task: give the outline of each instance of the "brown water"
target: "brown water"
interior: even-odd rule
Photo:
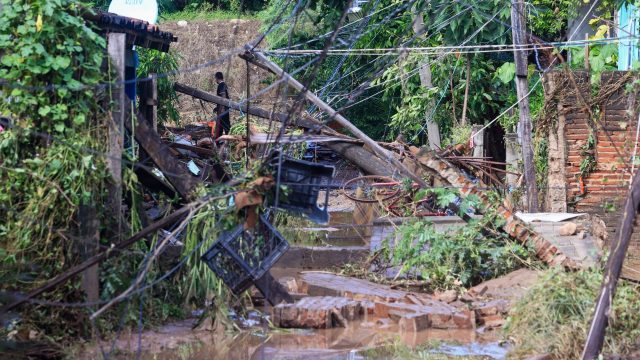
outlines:
[[[328,225],[318,225],[313,222],[303,218],[288,218],[286,224],[278,225],[277,228],[281,233],[292,245],[303,246],[363,246],[367,244],[368,238],[363,234],[373,225],[356,225],[353,221],[353,212],[336,211],[330,213],[330,219]]]
[[[473,330],[432,330],[414,333],[400,333],[394,325],[381,326],[371,322],[361,322],[345,328],[310,330],[275,330],[264,327],[256,327],[233,334],[227,334],[213,331],[192,330],[193,319],[164,326],[154,331],[146,331],[142,334],[141,345],[141,359],[235,359],[243,360],[274,359],[342,359],[346,360],[387,358],[392,354],[366,351],[387,345],[395,344],[408,349],[429,345],[430,351],[446,358],[464,357],[494,359],[504,359],[506,350],[498,345],[494,334],[482,335]],[[115,350],[109,358],[122,359],[137,358],[138,346],[138,333],[123,334],[115,343]],[[95,349],[89,357],[101,358],[99,349]],[[103,343],[103,348],[108,351],[111,343]]]

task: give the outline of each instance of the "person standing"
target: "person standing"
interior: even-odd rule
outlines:
[[[229,110],[228,106],[221,105],[216,106],[216,139],[224,134],[229,134],[231,125],[230,123]],[[217,84],[217,90],[216,92],[217,96],[222,97],[226,99],[230,99],[227,86],[224,80],[223,74],[220,72],[215,72],[215,80]]]

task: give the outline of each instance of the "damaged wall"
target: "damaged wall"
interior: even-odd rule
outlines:
[[[637,115],[632,110],[635,106],[634,96],[626,93],[626,85],[633,80],[627,72],[603,72],[597,92],[592,91],[588,72],[582,71],[573,72],[574,84],[565,71],[554,71],[545,75],[545,90],[547,95],[557,93],[550,101],[556,101],[557,113],[549,130],[549,165],[546,210],[554,212],[586,212],[600,215],[607,225],[609,232],[609,243],[617,238],[615,231],[619,224],[623,203],[627,196],[631,177],[631,164],[636,139]],[[640,226],[636,226],[623,272],[623,276],[640,280]],[[581,164],[583,169],[591,162],[594,169],[581,177]],[[590,104],[590,112],[583,104]],[[576,85],[580,90],[580,95],[575,91]],[[593,132],[591,147],[589,139]]]

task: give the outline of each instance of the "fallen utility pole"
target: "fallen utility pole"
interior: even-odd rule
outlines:
[[[369,174],[393,177],[398,174],[382,160],[377,157],[372,153],[361,146],[351,142],[352,138],[345,137],[345,142],[336,142],[326,143],[325,146],[330,149],[341,155],[358,166]],[[241,107],[239,104],[198,89],[181,84],[175,82],[174,87],[177,91],[197,98],[206,101],[227,106],[231,109],[246,111],[246,107]],[[283,113],[277,113],[260,108],[252,105],[249,109],[252,115],[262,118],[275,120],[281,122],[285,121],[287,115]],[[297,119],[295,125],[312,130],[322,127],[321,123],[313,119]],[[260,67],[272,72],[272,71],[260,63]],[[171,146],[180,147],[177,144]]]
[[[179,83],[174,83],[174,89],[178,92],[188,95],[198,99],[220,105],[255,116],[268,119],[272,119],[279,122],[283,122],[287,119],[287,114],[277,113],[252,106],[248,108],[246,104],[241,104],[219,96]],[[311,128],[318,125],[319,123],[308,119],[300,118],[294,121],[293,125],[294,125],[306,128]]]
[[[599,296],[596,301],[594,314],[586,340],[582,356],[582,360],[590,360],[597,359],[601,351],[603,345],[606,327],[607,327],[611,304],[626,255],[634,227],[635,218],[640,206],[640,169],[635,174],[629,194],[627,198],[617,240],[611,243],[610,254],[606,266]]]
[[[0,309],[0,314],[5,313],[16,307],[41,294],[57,287],[76,275],[92,266],[101,262],[109,258],[113,254],[117,254],[121,250],[125,249],[154,232],[160,229],[170,225],[182,219],[188,212],[192,210],[192,206],[185,206],[162,219],[146,227],[128,239],[121,242],[89,258],[83,262],[71,268],[49,281],[44,285],[30,292],[23,297],[5,306]]]
[[[392,153],[384,149],[376,142],[355,126],[352,123],[313,93],[308,91],[302,84],[262,54],[258,52],[251,52],[252,47],[248,45],[244,48],[256,58],[247,57],[248,61],[253,63],[260,62],[270,69],[271,71],[280,76],[292,87],[303,94],[305,98],[314,104],[329,116],[331,121],[335,121],[351,132],[357,138],[361,140],[376,154],[381,158],[398,169],[401,174],[410,178],[424,188],[429,186],[424,180],[408,169],[397,159],[393,155]]]
[[[519,125],[520,130],[522,155],[524,164],[524,178],[527,189],[527,203],[529,212],[538,212],[538,195],[536,183],[535,172],[533,164],[533,153],[531,141],[532,126],[530,116],[530,110],[528,96],[529,91],[528,80],[528,66],[526,50],[522,50],[522,46],[526,45],[525,10],[524,2],[521,0],[511,0],[511,11],[512,33],[514,49],[514,57],[516,69],[515,79],[519,111]]]

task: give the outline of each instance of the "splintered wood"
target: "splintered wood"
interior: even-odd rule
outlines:
[[[348,322],[361,319],[364,313],[364,310],[360,302],[340,297],[307,297],[300,300],[294,304],[283,304],[276,306],[273,310],[273,321],[274,325],[285,328],[297,327],[308,328],[324,328],[343,327],[347,326]]]

